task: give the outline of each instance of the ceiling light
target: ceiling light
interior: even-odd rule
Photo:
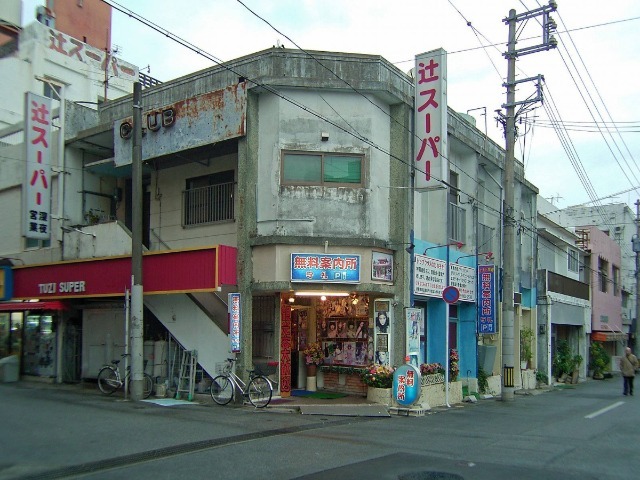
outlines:
[[[349,296],[349,292],[341,292],[319,291],[296,291],[295,294],[297,296],[323,296],[328,297],[332,296],[341,297],[345,297]]]

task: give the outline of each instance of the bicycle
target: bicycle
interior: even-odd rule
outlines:
[[[122,378],[119,368],[120,360],[113,360],[110,365],[106,365],[101,368],[98,374],[98,386],[101,392],[106,395],[110,395],[124,385],[125,381],[127,381],[129,386],[128,390],[130,391],[131,378],[130,376],[131,370],[130,366],[127,366],[124,378]],[[146,399],[151,395],[153,388],[153,378],[148,374],[144,373],[143,382],[143,398]],[[122,354],[121,357],[123,358],[131,354]]]
[[[256,372],[256,370],[248,370],[250,379],[247,384],[232,371],[233,363],[237,360],[234,358],[228,358],[222,373],[213,379],[210,392],[212,398],[218,405],[226,405],[234,399],[236,390],[240,390],[244,398],[249,400],[252,405],[257,408],[264,408],[270,403],[273,392],[273,387],[271,381],[266,377]]]

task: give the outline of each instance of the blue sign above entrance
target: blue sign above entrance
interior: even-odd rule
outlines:
[[[354,283],[359,283],[361,263],[360,255],[354,254],[323,254],[291,253],[291,282]]]

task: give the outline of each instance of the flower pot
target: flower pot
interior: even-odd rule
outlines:
[[[307,367],[306,390],[311,391],[317,391],[317,365],[311,364],[306,366]]]
[[[308,366],[307,364],[307,377],[315,377],[317,374],[317,365],[313,364],[309,364]]]

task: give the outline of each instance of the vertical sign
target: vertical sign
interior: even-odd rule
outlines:
[[[478,308],[479,309],[478,320],[478,333],[483,334],[493,334],[497,333],[496,323],[495,300],[495,265],[480,265],[478,268],[478,280],[479,284],[478,288],[480,300]]]
[[[24,188],[24,204],[23,233],[28,238],[46,240],[50,239],[51,180],[51,150],[53,146],[51,136],[51,99],[28,92],[25,95],[25,120],[26,174]]]
[[[232,353],[239,353],[241,350],[240,340],[241,332],[241,318],[240,293],[228,293],[229,325],[229,333]]]
[[[416,188],[433,188],[442,186],[440,180],[445,180],[448,172],[447,163],[447,139],[446,52],[441,48],[415,56],[415,87],[414,91],[415,101],[414,111],[415,129],[415,166],[417,170],[415,184]]]
[[[420,361],[420,331],[423,330],[423,309],[419,308],[405,308],[406,332],[406,355],[409,359],[409,363],[419,369]]]

